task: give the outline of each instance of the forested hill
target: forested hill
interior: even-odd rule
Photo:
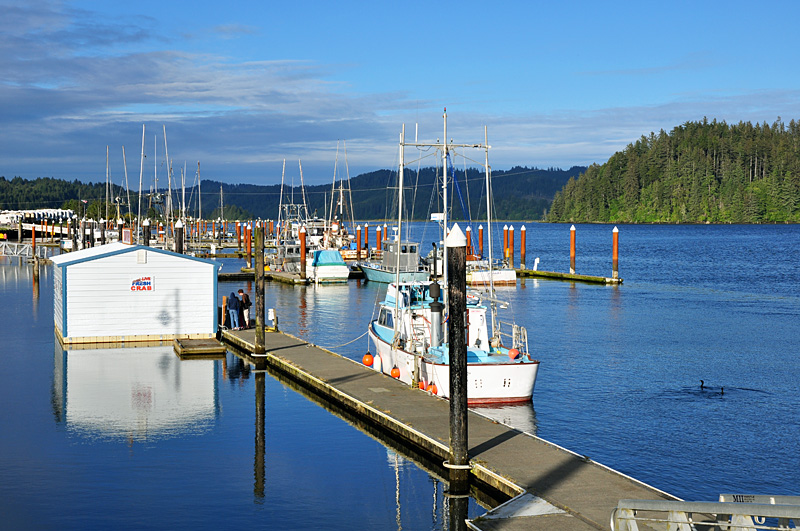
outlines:
[[[604,165],[592,165],[579,177],[571,180],[555,197],[547,217],[547,221],[588,222],[702,222],[723,223],[800,222],[800,122],[793,120],[787,126],[779,118],[773,125],[744,123],[733,125],[716,121],[688,122],[667,133],[663,130],[640,139],[614,155]]]
[[[518,167],[492,173],[493,215],[497,220],[542,220],[554,196],[568,181],[586,171],[586,167],[577,166],[567,170]],[[81,200],[86,200],[87,215],[96,219],[105,216],[105,183],[90,184],[49,178],[28,180],[17,177],[10,180],[0,176],[0,209],[70,208],[81,213]],[[202,183],[202,214],[205,219],[214,219],[220,216],[220,187],[222,191],[223,216],[227,219],[277,219],[281,195],[280,185],[227,184],[205,179]],[[380,170],[353,177],[350,182],[354,216],[360,220],[392,219],[396,217],[397,199],[397,171]],[[441,189],[435,185],[436,168],[407,169],[404,174],[404,201],[406,205],[404,216],[427,220],[431,212],[441,212]],[[451,181],[449,193],[454,219],[465,219],[465,212],[469,211],[471,219],[483,219],[486,214],[485,176],[482,169],[468,169],[455,171],[455,182]],[[303,191],[310,212],[323,216],[331,201],[332,185],[325,185],[285,188],[283,202],[303,203]],[[119,198],[123,217],[130,201],[134,215],[138,208],[138,196],[115,186],[111,193],[109,213],[116,213],[115,198]],[[197,190],[186,190],[189,216],[197,216]],[[154,218],[154,205],[149,194],[142,197],[142,213]],[[178,204],[180,193],[173,192],[174,205]]]

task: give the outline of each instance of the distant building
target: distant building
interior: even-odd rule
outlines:
[[[217,282],[219,263],[146,246],[113,243],[53,257],[54,269],[54,320],[56,332],[63,345],[114,343],[171,340],[177,338],[214,338],[217,330]]]

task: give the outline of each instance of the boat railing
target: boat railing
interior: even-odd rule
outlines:
[[[800,505],[783,505],[764,503],[698,502],[655,500],[620,500],[617,507],[611,512],[611,531],[639,531],[639,523],[646,529],[666,529],[678,531],[743,531],[796,529],[800,524]]]
[[[501,338],[505,337],[511,340],[511,348],[517,348],[520,352],[529,353],[528,347],[527,330],[522,326],[510,322],[498,321],[498,334]],[[511,329],[511,333],[503,332],[503,325],[505,325]]]

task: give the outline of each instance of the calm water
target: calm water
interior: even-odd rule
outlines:
[[[12,527],[229,527],[255,524],[275,528],[447,529],[448,510],[443,483],[411,460],[268,375],[254,374],[229,353],[226,360],[179,361],[169,349],[61,352],[53,338],[51,273],[43,272],[38,299],[33,292],[29,267],[0,261],[0,290],[5,326],[0,383],[0,511]],[[620,287],[529,280],[499,291],[517,322],[528,327],[530,347],[542,363],[532,405],[484,412],[688,500],[712,500],[723,491],[798,495],[800,440],[798,339],[800,332],[800,226],[621,226],[620,231]],[[348,285],[295,288],[276,283],[266,285],[267,306],[277,308],[282,329],[357,360],[367,349],[365,329],[384,286],[352,281]],[[527,225],[528,264],[540,257],[539,269],[565,271],[569,268],[569,225]],[[610,276],[611,225],[578,225],[577,272]],[[415,224],[411,234],[429,248],[436,231],[429,225]],[[241,287],[253,292],[251,286],[223,282],[219,297]],[[244,261],[225,261],[223,270],[236,270]],[[484,512],[475,502],[469,502],[470,517]],[[258,399],[263,396],[264,415],[256,415]],[[700,378],[711,388],[701,391]]]

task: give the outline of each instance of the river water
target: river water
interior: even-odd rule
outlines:
[[[427,466],[327,410],[271,375],[256,374],[229,353],[224,360],[181,361],[168,349],[62,351],[53,336],[52,273],[45,268],[36,294],[28,265],[0,258],[0,293],[5,325],[0,382],[0,511],[8,528],[114,527],[119,528],[211,528],[256,525],[274,528],[448,529],[448,506],[444,485]],[[625,283],[617,287],[528,279],[498,292],[510,304],[506,316],[527,327],[531,352],[542,362],[532,405],[480,411],[687,500],[715,500],[719,493],[798,494],[800,437],[800,363],[797,350],[800,327],[800,226],[620,226],[620,274]],[[347,285],[295,287],[268,282],[265,302],[278,311],[281,329],[359,361],[368,347],[364,331],[386,286],[351,280]],[[540,270],[567,271],[569,267],[569,225],[527,225],[527,263],[538,257]],[[577,273],[611,276],[611,225],[577,225]],[[437,231],[429,224],[411,224],[411,236],[428,248]],[[252,284],[220,283],[219,297],[242,286],[252,294]],[[243,260],[225,260],[224,272],[242,267]],[[473,499],[467,510],[472,517],[485,511]],[[265,411],[260,427],[256,411],[260,395]]]

